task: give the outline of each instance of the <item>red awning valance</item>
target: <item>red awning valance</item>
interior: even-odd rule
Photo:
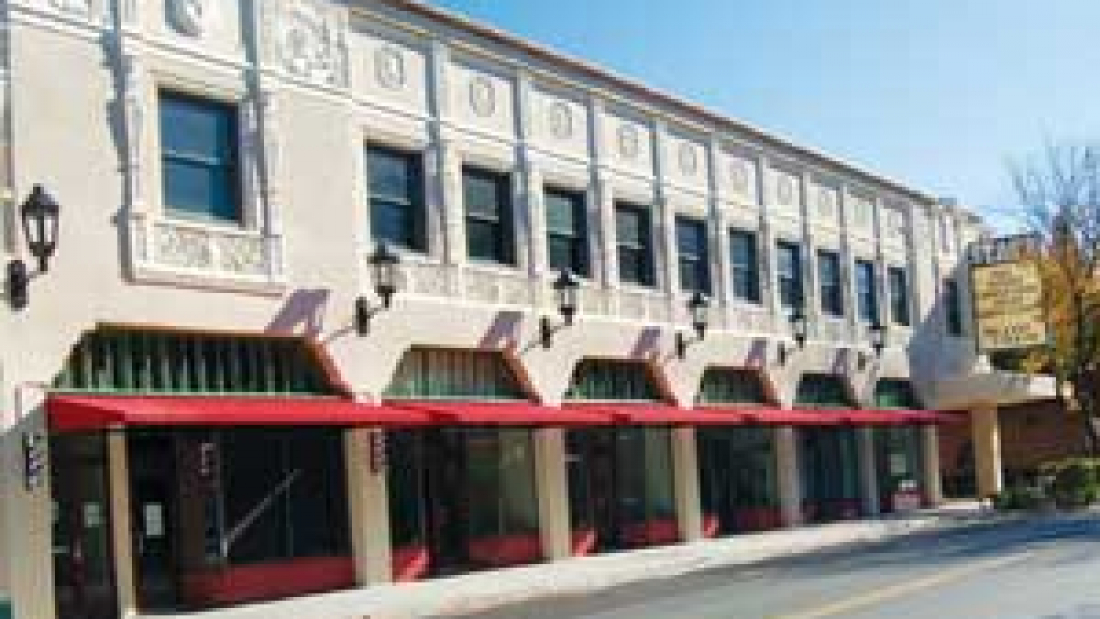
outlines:
[[[614,420],[604,412],[592,410],[581,410],[570,407],[555,408],[524,401],[481,402],[477,401],[390,401],[387,406],[429,415],[436,425],[490,425],[513,426],[556,426],[607,425]]]
[[[263,426],[292,425],[376,426],[422,426],[432,423],[430,415],[410,409],[363,404],[335,398],[208,396],[139,396],[65,395],[55,394],[47,397],[46,406],[51,430],[59,432],[96,430],[127,426]]]
[[[746,423],[738,411],[710,409],[681,409],[667,404],[633,403],[580,403],[563,406],[563,410],[570,410],[580,412],[593,412],[609,417],[615,424],[626,425],[686,425],[695,426],[718,425],[737,425]]]

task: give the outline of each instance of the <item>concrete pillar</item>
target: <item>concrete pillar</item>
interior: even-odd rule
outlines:
[[[120,432],[109,432],[107,436],[108,458],[108,482],[110,502],[110,518],[112,550],[114,569],[114,579],[117,592],[120,617],[132,617],[138,614],[136,583],[134,568],[129,471],[126,433]]]
[[[357,583],[361,585],[390,582],[392,578],[392,568],[386,471],[385,454],[374,454],[372,464],[372,450],[384,449],[384,442],[374,435],[385,431],[372,428],[355,428],[345,432],[345,455],[351,539]]]
[[[681,540],[686,541],[694,541],[702,538],[702,514],[696,441],[694,427],[678,427],[671,430],[673,470],[677,517]]]
[[[551,560],[567,558],[572,555],[571,533],[565,441],[565,430],[558,428],[540,428],[532,431],[533,436],[536,470],[536,484],[539,513],[540,535],[544,557]]]
[[[977,478],[978,498],[985,498],[997,494],[1002,490],[1003,482],[998,416],[996,406],[983,406],[971,410],[971,426]]]
[[[944,499],[943,495],[939,451],[938,428],[934,425],[926,425],[920,428],[922,443],[923,488],[925,497],[929,506],[934,507],[942,504]]]
[[[5,460],[7,446],[4,414],[0,412],[0,618],[6,619],[10,597],[9,574],[11,568],[9,564],[14,554],[11,550],[11,544],[9,540],[9,533],[7,512],[8,508],[15,500],[11,486],[12,476],[7,474],[6,459]]]
[[[867,427],[856,428],[857,445],[862,506],[864,514],[871,517],[879,515],[880,511],[877,471],[875,459],[874,429]]]
[[[802,488],[798,452],[798,437],[797,432],[792,426],[776,427],[774,441],[777,471],[777,479],[781,513],[784,526],[791,527],[799,526],[803,522],[802,509]]]

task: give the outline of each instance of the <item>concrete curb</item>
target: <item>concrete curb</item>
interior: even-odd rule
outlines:
[[[586,557],[417,582],[378,586],[186,615],[192,617],[227,619],[401,619],[478,613],[509,604],[541,599],[586,595],[607,588],[659,578],[673,577],[703,570],[742,565],[866,543],[881,542],[923,532],[941,532],[976,526],[1040,519],[1073,519],[1073,514],[1004,514],[985,509],[954,513],[943,511],[917,513],[913,516],[830,524],[758,533],[613,554]]]

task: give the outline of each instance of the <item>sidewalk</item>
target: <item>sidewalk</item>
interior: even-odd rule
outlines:
[[[218,610],[177,615],[190,618],[217,619],[399,619],[477,612],[510,603],[553,596],[581,595],[609,587],[654,578],[663,578],[700,570],[750,563],[855,543],[882,541],[921,531],[939,531],[1018,518],[983,509],[976,502],[964,502],[905,516],[812,526],[589,557],[392,585],[385,585]]]

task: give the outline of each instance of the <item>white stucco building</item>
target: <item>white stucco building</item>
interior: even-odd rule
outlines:
[[[0,310],[0,617],[8,600],[16,617],[91,616],[212,605],[437,574],[880,512],[908,499],[939,501],[933,409],[952,409],[1026,396],[1029,385],[982,383],[969,334],[964,248],[981,230],[976,216],[897,181],[588,64],[420,3],[389,0],[8,0],[2,3],[0,254],[32,265],[18,209],[36,183],[60,203],[60,236],[48,272],[32,274],[27,308]],[[380,309],[368,260],[382,239],[401,256],[392,308]],[[562,326],[552,283],[563,268],[580,276],[578,310],[571,326]],[[711,299],[704,338],[694,333],[686,303],[695,290]],[[26,475],[26,449],[49,451],[42,480]],[[355,307],[365,297],[370,329],[357,334]],[[793,337],[791,313],[806,317],[805,341]],[[870,339],[873,325],[885,327],[885,346],[876,352]]]

